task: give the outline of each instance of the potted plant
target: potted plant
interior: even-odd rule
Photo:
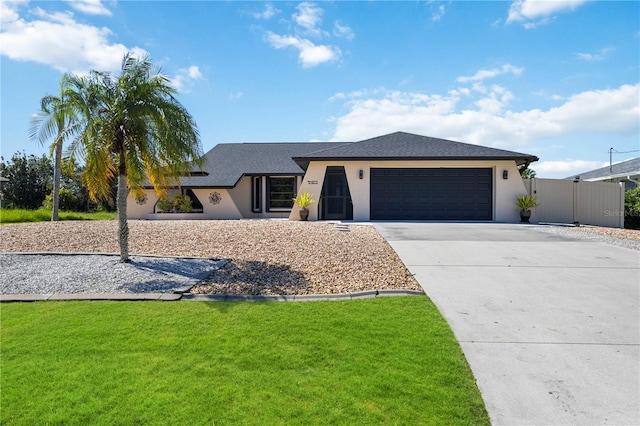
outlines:
[[[520,210],[520,214],[521,222],[525,223],[529,223],[531,215],[531,209],[538,207],[537,196],[533,195],[522,194],[517,197],[516,203]]]
[[[315,202],[313,199],[313,194],[308,192],[302,193],[297,195],[297,197],[293,199],[295,204],[299,206],[299,215],[301,221],[307,221],[309,212],[308,207]]]

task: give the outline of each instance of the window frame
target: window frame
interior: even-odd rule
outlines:
[[[262,213],[262,176],[251,176],[251,206],[252,212],[257,213]]]
[[[295,198],[297,191],[297,177],[290,175],[285,175],[281,176],[266,176],[266,189],[265,193],[266,197],[265,202],[266,212],[290,212],[293,208],[294,203],[292,198]],[[271,189],[272,185],[271,179],[290,179],[292,182],[292,190],[289,198],[291,205],[287,207],[272,207],[272,198],[271,200],[272,193]],[[280,192],[280,194],[285,194],[288,192]]]

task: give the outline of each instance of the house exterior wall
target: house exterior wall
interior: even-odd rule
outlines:
[[[290,215],[290,211],[267,211],[266,207],[267,199],[266,193],[267,185],[266,181],[269,176],[261,176],[261,191],[262,197],[261,212],[253,212],[252,207],[252,176],[243,176],[234,189],[229,190],[230,195],[241,214],[243,218],[288,218]],[[302,177],[296,177],[296,188],[299,188]]]
[[[191,188],[203,206],[203,213],[154,213],[154,209],[159,198],[152,189],[143,190],[147,198],[144,204],[139,204],[130,193],[127,202],[127,213],[129,219],[170,220],[189,219],[193,220],[204,219],[208,220],[225,219],[280,218],[290,218],[291,211],[277,211],[267,212],[266,207],[267,198],[266,193],[266,184],[267,176],[262,176],[262,212],[252,212],[252,180],[251,176],[244,176],[235,187],[230,189],[222,188]],[[168,196],[172,198],[179,194],[178,189],[169,189]],[[296,188],[300,188],[303,177],[296,177]]]
[[[159,198],[153,190],[148,189],[143,191],[147,196],[147,201],[142,205],[137,202],[131,193],[127,200],[127,215],[129,219],[168,220],[172,220],[187,219],[191,220],[210,219],[241,219],[242,216],[232,199],[227,189],[213,188],[191,188],[194,193],[203,206],[203,213],[154,213],[154,209]],[[177,189],[170,189],[168,192],[170,199],[179,193]],[[211,201],[210,196],[215,193],[217,194]]]
[[[624,183],[618,183],[578,181],[534,178],[524,180],[528,193],[532,195],[536,195],[540,206],[532,211],[532,222],[565,223],[576,223],[617,228],[624,228]]]
[[[319,200],[321,194],[326,168],[330,166],[344,166],[353,205],[353,217],[355,221],[370,221],[370,168],[492,168],[493,172],[493,216],[495,222],[519,222],[519,212],[515,204],[516,197],[526,192],[525,186],[519,174],[515,161],[511,160],[499,161],[415,161],[314,161],[310,163],[298,192],[309,192],[313,194],[315,201]],[[317,201],[309,209],[309,220],[317,220],[319,216]],[[298,221],[299,215],[296,208],[291,212],[290,219]],[[505,169],[508,173],[508,179],[504,180],[502,176]],[[359,178],[359,170],[363,170],[363,179]]]

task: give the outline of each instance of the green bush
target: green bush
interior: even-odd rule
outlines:
[[[192,201],[190,197],[186,195],[185,195],[180,198],[180,200],[179,209],[185,213],[189,213],[193,211]]]
[[[169,211],[173,208],[173,203],[167,199],[160,199],[157,204],[157,210],[160,211]]]
[[[625,217],[624,224],[625,228],[632,229],[640,229],[640,187],[636,187],[635,189],[631,190],[625,192]]]
[[[70,190],[65,188],[61,188],[59,194],[59,210],[72,211],[81,211],[81,203],[77,196]],[[53,192],[47,195],[42,205],[42,207],[46,209],[51,210],[53,206]]]

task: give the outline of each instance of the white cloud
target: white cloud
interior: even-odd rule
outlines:
[[[551,22],[556,14],[568,11],[572,11],[588,1],[586,0],[515,0],[510,7],[506,23],[519,22],[529,29]]]
[[[439,5],[436,10],[432,15],[431,20],[434,22],[440,21],[441,19],[445,14],[445,9],[444,5]]]
[[[19,15],[17,10],[20,6],[25,5],[30,1],[28,0],[4,0],[0,2],[0,22],[4,23],[7,22],[11,22],[15,21],[19,19]]]
[[[195,83],[195,81],[203,78],[203,75],[200,70],[198,66],[189,66],[191,67],[179,69],[176,74],[172,79],[171,77],[171,83],[174,88],[180,92],[189,93]]]
[[[331,34],[320,27],[324,11],[313,2],[304,2],[295,7],[297,11],[291,15],[296,25],[294,29],[295,35],[282,35],[269,31],[265,31],[265,40],[275,49],[293,48],[299,51],[299,61],[304,68],[314,67],[320,64],[337,61],[341,57],[342,51],[338,46],[327,44],[319,44],[309,39],[331,38]],[[355,36],[353,30],[348,26],[335,21],[332,35],[350,40]]]
[[[281,12],[280,11],[274,7],[272,3],[268,2],[265,5],[264,9],[260,12],[256,12],[252,13],[252,16],[257,19],[262,19],[267,20],[271,18],[277,14]]]
[[[505,64],[498,68],[480,70],[472,76],[462,76],[457,78],[456,80],[461,83],[476,82],[480,82],[484,80],[506,74],[520,75],[524,69],[513,66],[509,64]]]
[[[597,51],[599,52],[593,53],[575,53],[578,58],[588,62],[599,61],[604,59],[608,54],[614,50],[613,48],[604,48]]]
[[[143,56],[147,53],[139,47],[128,47],[122,44],[109,42],[112,31],[105,27],[99,27],[78,23],[71,12],[61,12],[49,13],[38,7],[31,12],[38,18],[28,21],[18,15],[18,7],[22,4],[2,2],[2,29],[0,36],[1,54],[18,61],[31,61],[45,64],[64,72],[85,73],[91,69],[110,71],[119,70],[124,53],[130,52],[137,56]]]
[[[333,34],[338,37],[342,37],[348,39],[348,40],[352,40],[355,36],[353,31],[350,27],[345,25],[342,25],[337,21],[334,22],[334,27]]]
[[[309,40],[293,36],[281,36],[268,31],[266,34],[267,40],[274,48],[278,49],[290,47],[297,49],[299,52],[299,60],[303,67],[307,68],[316,66],[322,63],[335,61],[340,58],[341,52],[339,48],[325,45],[316,45]]]
[[[499,86],[487,87],[487,93],[453,90],[444,95],[431,95],[420,93],[382,90],[378,96],[367,92],[361,97],[351,97],[345,94],[333,96],[334,100],[344,99],[348,112],[335,119],[335,130],[330,140],[339,141],[357,140],[400,130],[471,143],[513,149],[534,144],[546,139],[585,132],[594,132],[627,135],[638,135],[640,122],[640,84],[622,86],[612,89],[587,91],[571,96],[558,106],[547,110],[538,109],[515,111],[508,109],[508,104],[513,97],[511,92]]]
[[[296,24],[304,28],[310,35],[318,36],[322,33],[318,26],[322,21],[323,10],[318,7],[313,3],[309,2],[304,2],[299,4],[296,8],[299,12],[293,14],[292,17]]]
[[[237,91],[239,92],[231,93],[228,97],[229,100],[234,101],[240,99],[244,96],[244,93],[241,91]]]
[[[591,161],[572,159],[566,159],[568,160],[556,161],[543,161],[537,162],[531,166],[536,172],[538,176],[544,175],[548,176],[552,175],[558,177],[565,177],[573,175],[578,175],[581,173],[607,166],[610,164],[607,162]]]
[[[112,16],[111,11],[105,6],[101,2],[101,0],[67,0],[71,7],[83,13],[91,15],[97,15]]]

